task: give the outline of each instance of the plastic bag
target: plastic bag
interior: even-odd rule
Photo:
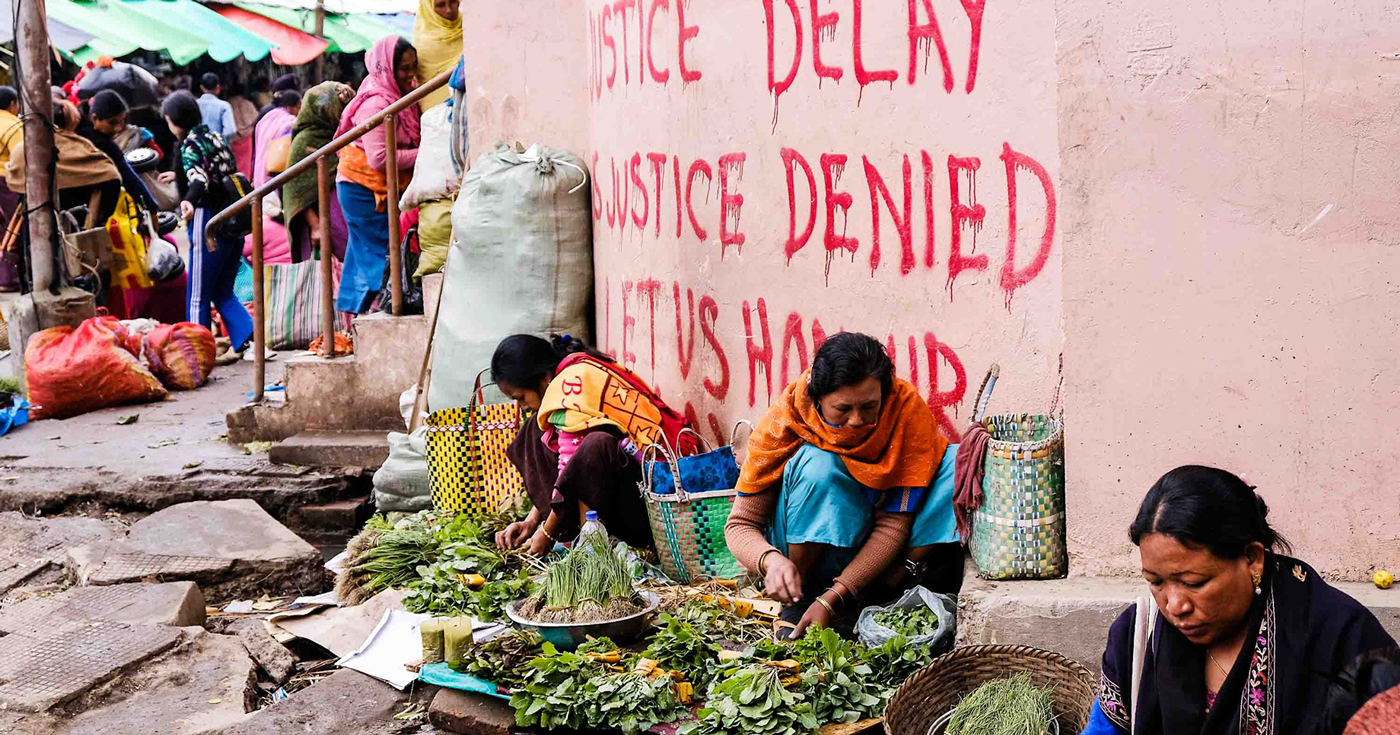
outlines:
[[[452,137],[451,107],[444,103],[432,107],[422,115],[418,162],[414,169],[412,179],[402,193],[400,204],[401,212],[413,209],[428,201],[451,197],[461,186],[461,177],[454,166],[451,153]]]
[[[167,392],[158,379],[122,344],[123,328],[115,318],[99,317],[84,321],[77,327],[57,327],[41,331],[32,337],[25,352],[25,364],[33,418],[67,418],[109,406],[165,399]]]
[[[179,277],[184,271],[184,263],[173,244],[162,238],[156,237],[151,240],[146,249],[146,270],[152,281],[156,283],[164,283]]]
[[[374,498],[379,512],[401,511],[414,512],[431,508],[432,502],[426,458],[426,442],[427,428],[423,427],[411,434],[392,432],[388,434],[389,456],[373,476]]]
[[[141,355],[149,366],[152,373],[170,390],[192,390],[201,386],[207,381],[215,363],[216,343],[212,331],[202,326],[188,321],[176,324],[156,326],[143,338]]]
[[[937,613],[939,620],[937,629],[930,634],[908,638],[908,644],[935,647],[946,640],[950,645],[956,632],[956,603],[952,597],[935,593],[921,586],[916,586],[906,592],[895,602],[887,606],[871,606],[862,610],[857,620],[856,629],[860,643],[867,647],[876,647],[899,635],[875,621],[876,614],[889,609],[928,607]]]

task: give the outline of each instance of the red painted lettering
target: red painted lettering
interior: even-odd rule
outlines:
[[[862,47],[863,43],[862,32],[863,17],[862,8],[862,0],[852,0],[853,8],[853,41],[853,63],[854,73],[858,86],[863,87],[874,82],[888,82],[892,84],[898,79],[898,72],[892,69],[888,70],[867,70],[864,64]]]
[[[968,386],[966,372],[960,359],[949,345],[939,342],[932,333],[925,333],[925,344],[929,366],[929,388],[928,405],[935,415],[945,437],[951,444],[961,440],[961,434],[947,414],[944,408],[951,407],[955,409],[964,397]],[[949,367],[953,370],[955,379],[953,389],[946,391],[939,391],[939,370],[938,363],[940,357],[947,362]]]
[[[972,252],[976,247],[976,233],[980,231],[985,215],[985,207],[976,202],[975,172],[980,168],[980,159],[974,157],[960,158],[949,155],[948,163],[952,227],[951,231],[947,286],[950,292],[958,275],[965,270],[985,270],[987,266],[987,255],[964,256],[962,249],[962,230],[965,225],[971,226],[973,233]],[[965,204],[960,199],[959,171],[966,171],[968,179],[968,199]]]
[[[611,64],[610,71],[606,79],[607,88],[611,90],[614,84],[617,73],[617,51],[615,42],[607,27],[613,8],[609,5],[603,5],[599,25],[603,41],[603,45],[607,47],[611,56]]]
[[[843,249],[853,253],[857,251],[859,243],[856,238],[836,234],[834,219],[839,209],[843,218],[843,234],[849,214],[849,209],[853,201],[852,195],[847,192],[837,192],[835,188],[844,170],[848,157],[843,154],[823,154],[820,159],[825,184],[826,224],[824,242],[827,252]]]
[[[715,300],[707,294],[700,300],[700,325],[702,333],[716,357],[720,370],[720,380],[718,384],[712,382],[708,376],[703,380],[703,386],[708,393],[717,400],[722,401],[726,398],[730,385],[730,372],[726,355],[716,336],[715,325],[718,314],[718,306]]]
[[[773,351],[768,323],[766,302],[761,297],[757,301],[757,311],[761,329],[762,347],[756,346],[749,303],[746,299],[743,303],[743,317],[750,376],[749,407],[756,405],[757,371],[762,367],[766,389],[765,403],[772,403],[772,371]]]
[[[807,244],[814,230],[817,207],[817,199],[814,174],[806,159],[796,150],[786,147],[781,149],[781,154],[786,170],[790,217],[789,237],[784,246],[784,254],[789,263],[795,253]],[[809,196],[809,210],[807,222],[802,234],[798,236],[796,223],[797,209],[795,200],[794,171],[794,164],[800,165],[807,179],[807,189]]]
[[[689,69],[686,59],[686,43],[700,34],[699,26],[687,26],[685,19],[685,6],[688,0],[676,0],[676,14],[679,28],[678,37],[678,67],[682,81],[687,84],[699,80],[703,74],[698,70]]]
[[[789,347],[795,344],[800,365],[799,373],[807,371],[809,364],[807,348],[802,331],[802,320],[799,314],[793,312],[788,315],[781,344],[781,385],[785,386],[789,385]]]
[[[622,307],[622,336],[621,341],[622,363],[629,368],[635,365],[637,358],[629,349],[630,336],[635,326],[635,319],[630,313],[629,298],[634,286],[633,282],[629,280],[623,280],[621,297]]]
[[[624,78],[624,83],[630,83],[630,58],[627,51],[628,36],[627,29],[627,11],[632,7],[635,0],[617,0],[612,7],[613,13],[621,19],[622,27],[622,50]]]
[[[1001,284],[1008,308],[1015,291],[1037,277],[1047,263],[1054,236],[1057,213],[1057,204],[1055,191],[1048,172],[1042,164],[1025,154],[1015,151],[1005,142],[1001,159],[1004,163],[1007,176],[1008,200],[1008,238],[1005,262],[1001,274]],[[1018,169],[1024,169],[1036,176],[1042,187],[1046,202],[1046,222],[1039,248],[1029,264],[1023,269],[1018,270],[1016,262],[1017,206],[1017,180],[1016,173]]]
[[[688,304],[687,312],[690,324],[690,332],[687,340],[682,321],[682,306],[679,282],[673,282],[673,296],[675,307],[675,320],[677,336],[678,361],[682,379],[687,379],[690,371],[694,354],[695,328],[695,301],[692,289],[686,288]]]
[[[654,152],[646,155],[652,165],[655,182],[655,210],[654,217],[655,237],[659,238],[661,222],[661,212],[662,170],[668,158],[667,154]]]
[[[836,32],[835,28],[839,20],[839,13],[820,14],[818,8],[818,0],[810,0],[811,14],[812,53],[813,65],[820,84],[821,78],[829,78],[838,82],[844,73],[842,69],[825,65],[822,61],[821,52],[821,44],[823,40],[833,40]]]
[[[691,164],[687,176],[685,196],[686,208],[690,223],[696,235],[702,242],[707,239],[708,233],[698,222],[692,200],[693,185],[698,174],[703,173],[707,181],[706,186],[707,192],[713,177],[713,172],[708,162],[703,159],[697,159]]]
[[[635,286],[638,298],[645,296],[648,305],[650,348],[650,364],[653,374],[656,366],[656,324],[655,320],[656,308],[655,303],[657,294],[662,284],[654,278],[649,278],[638,281]]]
[[[775,34],[773,4],[774,0],[763,0],[766,20],[768,47],[767,45],[768,79],[769,90],[774,99],[775,115],[778,98],[791,87],[799,71],[803,49],[802,23],[796,0],[785,0],[792,18],[794,31],[794,55],[786,76],[781,82],[777,80],[775,74]]]
[[[933,159],[927,151],[921,151],[921,156],[924,184],[925,230],[926,236],[924,260],[926,267],[931,269],[934,265],[935,259],[935,220],[933,200],[934,176]]]
[[[602,208],[603,200],[597,175],[589,176],[591,180],[593,220],[597,221],[602,221]],[[592,156],[592,171],[596,173],[598,169],[599,154],[595,152]]]
[[[628,166],[631,182],[631,186],[636,188],[640,196],[640,215],[635,202],[631,211],[631,217],[634,224],[640,232],[644,233],[650,210],[650,198],[638,170],[641,164],[641,153],[634,153]]]
[[[866,157],[862,158],[870,195],[872,223],[872,242],[870,258],[870,268],[873,275],[879,264],[881,255],[880,242],[880,208],[877,196],[882,197],[893,221],[901,242],[901,274],[907,274],[915,268],[915,259],[912,242],[912,194],[913,188],[910,158],[905,154],[902,169],[904,187],[903,210],[896,210],[894,201],[883,179],[877,170]]]
[[[971,94],[975,85],[978,68],[982,30],[983,16],[986,0],[961,0],[962,5],[969,18],[971,31],[968,70],[965,91]]]
[[[670,0],[653,0],[652,4],[648,13],[647,26],[647,38],[645,46],[645,51],[647,67],[653,80],[662,84],[668,84],[670,69],[658,70],[655,64],[651,45],[652,33],[655,26],[655,17],[658,9],[665,9],[670,13]]]
[[[919,24],[917,11],[919,0],[908,0],[908,83],[912,85],[916,83],[918,69],[917,56],[922,45],[926,64],[930,49],[930,40],[937,51],[942,65],[945,91],[951,92],[954,85],[953,74],[947,49],[933,7],[932,0],[922,0],[922,4],[929,21],[925,24]]]
[[[739,231],[740,214],[745,197],[741,194],[730,194],[730,169],[736,170],[738,180],[742,178],[746,153],[740,152],[724,154],[718,160],[718,171],[720,186],[721,215],[720,226],[721,256],[728,245],[735,245],[742,253],[742,247],[745,242],[745,235]]]

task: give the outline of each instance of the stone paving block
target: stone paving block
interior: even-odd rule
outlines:
[[[98,565],[82,576],[89,585],[107,585],[138,581],[149,578],[162,579],[207,579],[229,571],[233,565],[233,560],[209,557],[161,555],[131,552],[127,553],[113,553],[103,557]],[[119,550],[126,547],[120,545],[114,548]]]
[[[10,603],[0,600],[0,633],[20,633],[93,621],[116,622],[138,625],[166,625],[178,627],[202,625],[206,616],[203,596],[197,585],[191,582],[176,582],[161,584],[128,584],[100,587],[78,587],[50,596],[29,598]]]
[[[236,622],[229,627],[228,632],[234,634],[261,668],[273,682],[280,686],[286,682],[293,673],[298,659],[292,652],[272,638],[263,619],[247,618]]]
[[[220,731],[218,735],[303,735],[309,733],[353,733],[357,735],[387,735],[404,732],[406,723],[393,721],[394,714],[401,712],[410,699],[425,701],[436,691],[435,687],[417,686],[410,692],[400,692],[387,684],[352,670],[341,670],[321,681],[257,712],[245,722]]]
[[[43,711],[74,698],[120,671],[177,645],[181,635],[178,629],[154,626],[135,626],[113,623],[92,623],[85,626],[62,628],[32,635],[15,633],[0,637],[0,709],[35,712]]]
[[[428,711],[429,722],[436,728],[458,735],[508,735],[515,726],[514,709],[504,700],[481,694],[443,688],[434,697]]]
[[[110,540],[120,535],[116,528],[97,519],[77,517],[35,518],[16,512],[0,513],[0,595],[8,592],[50,568],[51,564],[62,559],[66,548]]]

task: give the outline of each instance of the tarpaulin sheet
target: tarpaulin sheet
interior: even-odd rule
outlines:
[[[322,33],[331,43],[326,51],[344,53],[361,53],[367,50],[378,40],[394,33],[389,27],[373,21],[366,21],[367,16],[326,14]],[[260,3],[240,2],[237,7],[268,18],[306,33],[314,33],[316,20],[314,11],[294,9]]]
[[[61,50],[70,52],[88,45],[94,39],[93,35],[52,18],[47,18],[47,26],[51,45]],[[14,41],[14,25],[13,8],[11,3],[0,4],[0,44],[8,44]],[[410,16],[410,28],[412,22]]]
[[[137,13],[120,0],[47,0],[46,10],[49,15],[63,23],[70,25],[94,36],[89,48],[115,57],[128,55],[138,49],[166,52],[177,65],[185,65],[205,54],[210,44],[194,30],[187,30],[174,20],[156,19]]]
[[[419,6],[419,0],[325,0],[324,5],[326,12],[338,14],[371,13],[377,14],[390,13],[403,13],[411,16],[416,13]],[[280,7],[314,11],[317,6],[317,0],[263,0],[264,4]]]
[[[123,5],[151,20],[177,23],[183,28],[195,33],[208,43],[208,54],[216,62],[225,63],[241,56],[251,62],[259,61],[267,57],[272,50],[272,42],[226,19],[212,10],[192,0],[122,0]]]
[[[274,47],[271,53],[273,61],[281,65],[294,66],[308,63],[328,50],[328,42],[264,16],[232,5],[210,5],[209,7],[224,18],[273,43]]]

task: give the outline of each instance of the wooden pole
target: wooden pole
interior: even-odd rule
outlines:
[[[315,37],[324,40],[325,7],[324,0],[317,0],[315,12]],[[315,77],[315,83],[319,83],[325,81],[325,53],[324,51],[316,57],[314,69]]]
[[[53,104],[51,93],[50,52],[44,0],[17,0],[20,25],[16,58],[20,68],[21,108],[25,118],[24,127],[26,179],[25,186],[26,205],[29,210],[29,251],[33,292],[48,290],[55,285],[55,190],[52,172],[54,143]]]
[[[265,384],[266,333],[265,324],[265,286],[264,277],[263,202],[262,197],[255,197],[252,204],[252,251],[254,322],[253,346],[254,352],[254,385],[252,402],[257,403],[263,401]]]
[[[324,157],[317,160],[317,170],[320,248],[321,306],[322,310],[321,323],[322,342],[321,357],[334,358],[335,314],[335,298],[333,278],[333,264],[334,250],[331,238],[331,198],[334,194],[328,158]]]
[[[388,191],[387,213],[388,219],[390,276],[393,316],[402,316],[403,309],[401,233],[399,214],[399,171],[397,162],[396,115],[385,118],[384,125],[386,148],[386,171]]]

